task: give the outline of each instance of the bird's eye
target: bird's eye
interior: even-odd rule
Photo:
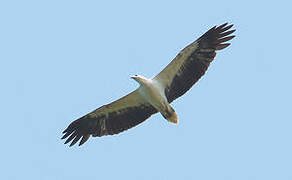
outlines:
[[[134,75],[137,76],[139,75]]]

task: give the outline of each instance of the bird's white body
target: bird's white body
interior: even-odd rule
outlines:
[[[136,75],[131,77],[138,82],[141,85],[138,91],[144,100],[150,104],[162,114],[164,118],[168,120],[169,122],[176,123],[177,125],[178,121],[177,116],[173,108],[169,104],[165,95],[165,89],[163,85],[157,80],[153,79],[149,79],[144,77],[140,75]]]

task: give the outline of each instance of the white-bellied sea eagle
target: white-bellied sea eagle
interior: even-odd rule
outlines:
[[[68,138],[65,142],[65,144],[73,140],[70,145],[71,146],[78,142],[81,138],[79,145],[81,145],[87,141],[91,134],[93,137],[117,134],[123,131],[133,127],[144,121],[152,115],[158,112],[160,112],[164,118],[173,123],[178,123],[177,115],[173,108],[169,104],[184,94],[203,76],[216,55],[216,51],[223,49],[230,45],[230,43],[224,43],[235,37],[234,35],[230,35],[236,30],[230,30],[233,25],[228,25],[226,23],[217,27],[215,26],[208,31],[195,41],[186,47],[157,75],[151,79],[146,78],[140,75],[136,75],[131,77],[140,84],[140,87],[127,95],[109,104],[104,105],[88,114],[74,121],[63,131],[64,135],[62,139]]]

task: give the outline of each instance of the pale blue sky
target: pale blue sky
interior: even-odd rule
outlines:
[[[292,87],[291,30],[292,4],[288,1],[164,1],[108,1],[104,2],[90,1],[55,0],[47,1],[11,1],[0,1],[0,76],[1,148],[0,175],[1,179],[57,180],[104,179],[147,180],[151,179],[168,180],[186,179],[215,180],[247,180],[292,179],[292,114]],[[138,84],[128,77],[134,74],[140,74],[151,78],[171,61],[179,51],[214,25],[218,25],[225,22],[235,23],[237,37],[232,40],[232,45],[219,53],[206,74],[187,94],[172,104],[178,114],[180,122],[177,126],[169,123],[158,114],[153,116],[144,123],[119,135],[100,138],[92,138],[83,146],[70,148],[60,140],[61,133],[70,122],[102,105],[118,98],[136,88]]]

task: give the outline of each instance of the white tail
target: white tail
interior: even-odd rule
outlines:
[[[178,124],[178,118],[176,112],[174,111],[171,116],[167,118],[168,121],[172,123]]]
[[[173,123],[178,124],[178,118],[176,113],[172,107],[171,106],[167,106],[169,107],[163,112],[161,112],[162,116],[170,122]]]

